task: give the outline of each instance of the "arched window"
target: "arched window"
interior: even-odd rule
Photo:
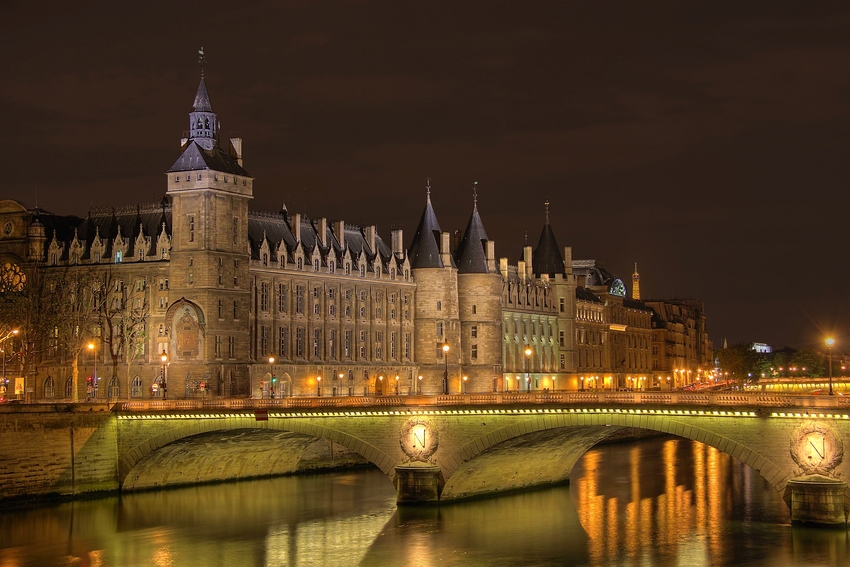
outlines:
[[[206,118],[205,121],[205,129],[210,129],[210,123],[208,118]]]
[[[73,398],[73,379],[72,377],[68,377],[68,378],[65,385],[65,398]]]
[[[142,381],[139,376],[135,376],[132,381],[131,388],[131,397],[135,398],[139,398],[143,396],[142,387]]]
[[[53,377],[49,376],[44,380],[44,398],[55,398],[55,389]]]

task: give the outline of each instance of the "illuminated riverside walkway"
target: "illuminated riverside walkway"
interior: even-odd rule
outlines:
[[[446,501],[493,494],[567,481],[574,463],[593,445],[628,428],[668,434],[698,441],[728,454],[756,470],[787,500],[787,481],[807,473],[797,457],[811,445],[810,432],[816,430],[832,436],[842,452],[823,457],[823,473],[850,478],[850,467],[843,459],[843,439],[850,438],[850,397],[706,391],[702,392],[559,392],[466,394],[462,395],[356,397],[298,397],[275,399],[150,400],[97,404],[32,404],[0,409],[0,440],[8,450],[0,458],[0,473],[12,459],[30,472],[36,461],[44,477],[39,489],[30,476],[22,476],[30,485],[30,493],[47,492],[73,494],[97,490],[132,490],[259,477],[303,471],[305,461],[325,463],[318,468],[340,466],[352,458],[373,463],[395,483],[402,502],[403,483],[430,475],[431,501]],[[63,459],[62,439],[66,444],[70,427],[71,458]],[[58,445],[38,450],[48,434]],[[42,462],[46,450],[56,462],[49,467]],[[845,491],[845,509],[850,511],[850,491]],[[14,490],[26,490],[26,484],[10,483]]]

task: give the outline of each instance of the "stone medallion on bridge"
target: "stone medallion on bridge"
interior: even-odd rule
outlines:
[[[439,444],[439,435],[431,422],[424,418],[417,417],[409,419],[402,428],[399,439],[400,445],[404,453],[413,461],[427,462],[436,451]]]
[[[842,462],[844,454],[844,445],[840,436],[826,423],[810,422],[802,426],[792,433],[790,444],[790,452],[795,463],[806,473],[811,474],[815,473],[830,476],[833,470]]]

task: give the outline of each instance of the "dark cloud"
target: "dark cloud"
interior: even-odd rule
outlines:
[[[3,195],[33,204],[37,184],[40,205],[58,212],[84,214],[90,203],[116,205],[162,198],[165,171],[175,159],[198,79],[197,48],[206,47],[208,90],[225,134],[236,132],[245,139],[245,166],[256,176],[254,208],[276,210],[282,201],[311,215],[377,224],[381,233],[402,225],[410,238],[423,205],[425,177],[433,178],[433,200],[444,230],[463,229],[471,210],[471,183],[479,180],[479,209],[499,254],[516,261],[526,237],[535,244],[542,226],[544,198],[552,200],[552,222],[561,245],[572,245],[577,258],[597,258],[626,280],[638,261],[644,293],[657,297],[698,297],[706,301],[711,337],[797,345],[817,344],[828,329],[848,334],[846,284],[850,271],[843,259],[849,179],[846,164],[850,141],[850,9],[843,2],[499,2],[302,1],[298,2],[153,1],[132,5],[95,1],[60,9],[22,2],[0,2],[0,105],[4,136],[0,138]]]

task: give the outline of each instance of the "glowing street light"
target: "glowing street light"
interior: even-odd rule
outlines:
[[[448,394],[448,353],[450,349],[449,345],[447,342],[442,345],[443,356],[445,361],[445,367],[443,383],[443,395]]]
[[[532,353],[531,347],[526,347],[524,351],[525,356],[526,360],[526,379],[527,393],[530,393],[530,381],[529,372],[530,360]]]
[[[167,368],[168,356],[164,351],[161,356],[162,368],[162,384],[163,400],[167,400]]]

